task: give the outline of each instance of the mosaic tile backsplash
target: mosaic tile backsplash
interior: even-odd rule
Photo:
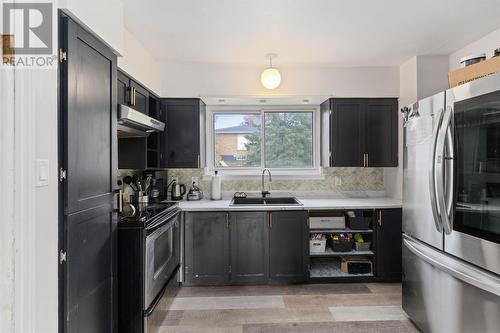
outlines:
[[[302,179],[298,180],[273,178],[271,185],[271,191],[296,192],[301,192],[310,191],[321,192],[362,191],[384,191],[383,168],[345,168],[335,167],[322,169],[326,179]],[[210,193],[210,181],[203,180],[203,169],[168,169],[168,179],[173,176],[177,177],[179,182],[186,185],[188,188],[191,183],[191,177],[199,177],[199,185],[207,197]],[[227,192],[244,191],[248,192],[261,190],[261,180],[253,178],[250,180],[235,180],[222,178],[222,191]],[[341,177],[341,186],[335,185],[335,176]],[[268,183],[266,180],[266,187]]]

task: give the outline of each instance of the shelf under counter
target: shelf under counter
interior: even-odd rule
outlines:
[[[370,250],[368,251],[358,251],[354,250],[354,249],[348,252],[334,252],[332,248],[328,246],[327,245],[325,252],[310,253],[310,257],[330,257],[351,256],[373,256],[374,252]]]
[[[329,262],[323,261],[311,262],[310,273],[310,278],[313,279],[343,278],[349,279],[364,278],[370,278],[374,277],[373,273],[363,274],[352,274],[346,273],[341,271],[340,265],[340,261],[333,261]]]
[[[357,230],[348,228],[340,229],[320,228],[322,229],[317,228],[319,229],[309,229],[309,233],[313,234],[316,233],[361,233],[359,234],[373,233],[373,229],[369,229]]]

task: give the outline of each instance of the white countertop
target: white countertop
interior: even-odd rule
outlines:
[[[351,193],[347,194],[340,193],[326,194],[311,194],[275,193],[272,197],[281,196],[294,196],[304,205],[300,206],[286,206],[244,205],[234,206],[230,206],[231,198],[223,198],[223,200],[215,200],[205,199],[198,201],[179,201],[179,207],[185,211],[219,211],[232,210],[247,211],[252,210],[256,211],[269,210],[314,210],[337,209],[365,209],[402,208],[402,201],[397,199],[379,196],[371,196],[364,193],[358,196]]]

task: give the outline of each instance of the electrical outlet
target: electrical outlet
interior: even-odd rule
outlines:
[[[342,184],[342,180],[340,176],[334,176],[334,180],[335,186],[341,186]]]
[[[199,184],[199,177],[193,176],[194,177],[190,177],[192,178],[191,183],[195,183],[193,184],[197,185]]]

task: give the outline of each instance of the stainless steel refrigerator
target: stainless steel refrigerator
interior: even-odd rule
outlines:
[[[404,125],[403,241],[403,308],[415,324],[424,332],[454,333],[463,332],[500,332],[500,74],[495,74],[446,91],[420,101],[403,109]]]

